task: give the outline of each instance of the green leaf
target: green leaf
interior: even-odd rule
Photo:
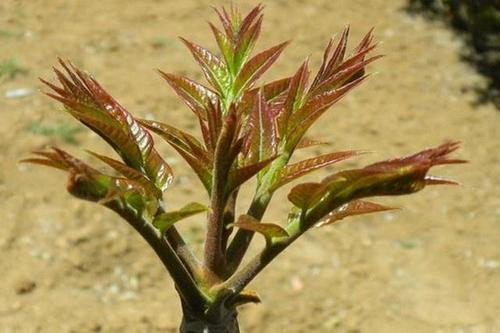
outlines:
[[[211,23],[210,26],[228,67],[233,77],[237,74],[251,52],[259,36],[263,17],[261,13],[263,9],[263,5],[257,5],[243,19],[234,6],[229,15],[224,6],[221,10],[215,9],[219,17],[223,27],[224,33],[219,30]]]
[[[234,57],[233,46],[231,40],[227,35],[223,33],[218,29],[211,23],[208,23],[213,33],[220,50],[223,56],[227,66],[231,73],[233,74],[235,73],[234,64],[233,66],[234,61]]]
[[[241,215],[235,223],[227,226],[230,227],[237,227],[246,230],[259,233],[263,235],[268,243],[274,238],[289,237],[287,231],[280,226],[276,224],[266,223],[261,223],[249,215]]]
[[[279,133],[283,135],[290,133],[288,130],[289,128],[289,119],[297,108],[301,105],[303,96],[304,96],[308,81],[309,73],[309,59],[306,59],[304,62],[291,79],[289,85],[289,86],[282,110],[278,116],[278,123]]]
[[[206,206],[196,202],[191,202],[179,210],[170,212],[166,212],[159,215],[154,219],[153,224],[158,229],[163,233],[165,232],[172,226],[177,222],[188,217],[207,211],[208,208]]]
[[[378,204],[371,202],[360,200],[354,200],[343,205],[329,213],[324,220],[320,221],[316,226],[319,227],[332,224],[341,220],[346,217],[366,214],[379,212],[397,209],[397,208],[390,207]]]
[[[296,206],[304,210],[308,208],[314,203],[315,203],[326,193],[327,187],[326,185],[319,183],[303,183],[298,185],[293,188],[288,195],[288,199]]]
[[[231,79],[226,64],[222,60],[207,49],[202,47],[183,38],[180,38],[190,51],[195,59],[201,67],[207,79],[212,85],[222,96],[226,96]]]
[[[234,66],[235,70],[241,69],[242,64],[244,64],[252,51],[255,44],[260,34],[263,17],[263,15],[259,15],[256,22],[254,24],[255,15],[251,20],[248,20],[252,13],[250,13],[244,20],[239,30],[238,34],[238,38],[234,46]],[[258,11],[254,14],[257,15]]]

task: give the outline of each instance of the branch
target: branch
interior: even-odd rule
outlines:
[[[238,229],[227,250],[226,258],[228,266],[227,268],[229,274],[233,274],[237,269],[241,263],[255,233],[251,231],[243,229]],[[272,192],[264,196],[255,196],[247,212],[247,214],[259,221],[261,220],[267,208],[272,196]]]
[[[301,234],[296,234],[287,239],[283,242],[278,242],[268,246],[257,255],[242,269],[236,273],[218,287],[216,289],[225,290],[229,290],[233,295],[233,297],[237,296],[248,284],[251,281],[277,256],[295,240]]]
[[[286,230],[290,236],[286,238],[279,238],[273,241],[272,241],[243,268],[217,287],[217,289],[223,291],[223,290],[230,291],[232,295],[232,298],[236,297],[265,267],[298,238],[310,228],[315,223],[303,223],[304,214],[294,214],[287,226]],[[222,291],[220,294],[225,295]]]
[[[167,238],[162,238],[159,232],[149,223],[137,217],[130,211],[125,211],[115,202],[110,202],[107,206],[116,212],[123,218],[143,237],[156,253],[175,282],[176,288],[182,299],[191,306],[193,310],[203,313],[205,304],[207,303],[208,299],[198,288],[195,281],[183,262],[174,249],[174,247],[180,250],[179,252],[186,256],[186,250],[189,251],[181,238],[176,239],[179,235],[175,229],[171,228],[172,232],[170,237],[175,241],[175,246],[171,245]]]
[[[256,191],[256,193],[248,210],[247,214],[259,221],[261,220],[272,198],[274,191],[270,190],[275,180],[274,175],[287,164],[291,156],[289,153],[284,153],[272,163],[270,168],[264,176]],[[249,247],[254,234],[254,232],[242,229],[239,229],[236,233],[228,248],[226,256],[227,260],[229,273],[232,274],[236,271]]]

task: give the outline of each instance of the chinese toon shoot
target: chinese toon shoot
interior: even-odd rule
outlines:
[[[390,208],[365,199],[376,196],[412,194],[428,185],[451,184],[455,182],[427,175],[429,168],[438,165],[464,162],[449,155],[459,147],[458,142],[451,142],[404,157],[374,163],[363,168],[337,171],[319,182],[297,183],[288,194],[291,212],[278,223],[267,221],[264,216],[277,189],[318,169],[360,154],[358,150],[333,152],[290,164],[293,152],[322,143],[305,136],[309,128],[336,102],[367,78],[365,67],[381,56],[372,55],[375,47],[371,30],[349,53],[347,49],[348,28],[327,44],[321,65],[315,75],[311,76],[308,59],[291,76],[261,85],[259,79],[279,57],[289,42],[284,42],[258,53],[252,52],[261,30],[263,8],[259,5],[243,17],[236,8],[216,10],[222,27],[210,24],[219,50],[215,53],[186,39],[182,41],[200,66],[207,83],[196,82],[181,75],[159,71],[160,75],[192,112],[199,125],[199,133],[191,134],[166,123],[136,118],[126,110],[91,76],[67,62],[60,60],[60,69],[54,69],[58,84],[42,80],[52,91],[47,95],[62,103],[68,113],[104,139],[118,153],[116,158],[89,151],[90,154],[108,166],[109,172],[102,172],[58,148],[34,152],[34,156],[23,161],[53,167],[68,172],[67,190],[75,197],[100,204],[113,210],[133,227],[149,244],[161,260],[176,286],[184,314],[180,328],[180,332],[239,332],[237,316],[239,305],[259,301],[258,294],[247,287],[253,278],[299,237],[313,227],[329,225],[348,216],[384,211]],[[168,142],[193,170],[207,194],[207,203],[190,202],[178,210],[169,210],[163,199],[163,191],[176,191],[172,187],[173,171],[155,148],[151,132]],[[175,223],[194,214],[200,214],[198,222],[207,225],[203,257],[197,258],[176,228]],[[246,212],[235,213],[239,188],[252,178],[257,178],[254,196]],[[267,240],[260,252],[245,265],[240,265],[256,232]]]

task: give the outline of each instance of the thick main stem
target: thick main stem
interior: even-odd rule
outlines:
[[[210,320],[206,318],[200,317],[193,315],[189,311],[184,310],[182,322],[180,328],[180,333],[240,333],[239,324],[237,318],[237,311],[228,312],[225,317],[214,320]]]
[[[189,305],[182,301],[183,316],[180,328],[180,333],[239,333],[239,326],[237,318],[238,314],[235,307],[226,308],[223,300],[217,304],[215,309],[212,309],[203,313],[199,313],[198,311],[194,311]]]
[[[232,163],[232,159],[229,155],[234,137],[236,126],[236,116],[233,110],[226,118],[215,148],[213,165],[212,188],[210,196],[211,204],[208,220],[204,256],[204,264],[208,271],[216,275],[220,275],[224,269],[225,263],[225,257],[223,249],[224,224],[223,217],[228,197],[225,192],[225,188],[228,177],[228,173]]]

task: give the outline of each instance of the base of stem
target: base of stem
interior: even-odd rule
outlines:
[[[209,321],[208,319],[195,316],[188,313],[184,313],[183,319],[180,328],[180,333],[240,333],[237,317],[237,312],[235,311],[227,314],[226,316],[215,321]]]

